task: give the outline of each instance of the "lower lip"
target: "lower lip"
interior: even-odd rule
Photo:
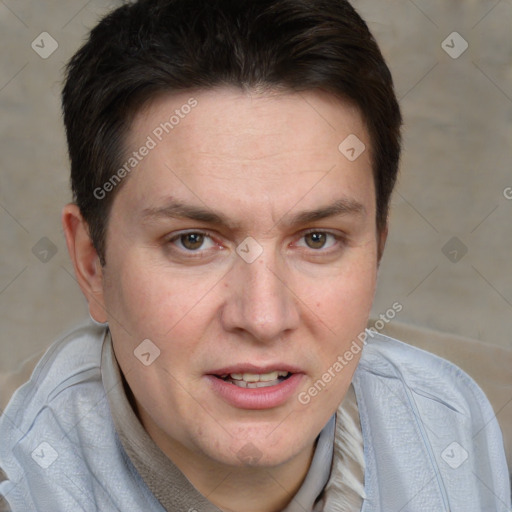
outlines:
[[[214,391],[230,404],[238,408],[258,410],[274,408],[284,404],[291,396],[295,394],[304,374],[292,374],[290,377],[273,386],[258,388],[242,388],[221,379],[212,375],[206,375]]]

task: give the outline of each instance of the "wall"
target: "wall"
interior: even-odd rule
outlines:
[[[373,314],[377,317],[398,300],[404,307],[396,319],[512,348],[512,226],[511,122],[512,118],[512,41],[510,35],[512,8],[510,1],[433,0],[361,0],[353,2],[376,36],[392,70],[405,118],[404,151],[400,181],[393,200],[389,240],[380,270],[379,283]],[[87,308],[74,278],[60,225],[61,206],[70,200],[67,159],[59,102],[63,66],[83,41],[86,33],[114,3],[100,0],[15,0],[0,1],[0,112],[0,226],[3,244],[0,259],[0,370],[14,368],[21,360],[49,345],[55,338],[87,316]]]

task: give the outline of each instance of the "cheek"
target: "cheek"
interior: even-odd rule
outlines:
[[[161,266],[146,264],[144,258],[126,258],[108,278],[106,297],[107,308],[114,319],[125,325],[126,329],[144,337],[164,338],[172,331],[182,332],[187,326],[186,318],[196,316],[196,310],[202,310],[206,318],[207,313],[204,309],[206,305],[213,306],[212,301],[216,294],[208,292],[214,291],[216,279],[211,275],[199,275],[189,276]]]
[[[333,414],[347,391],[361,355],[361,336],[365,331],[374,296],[376,277],[376,271],[371,263],[362,266],[361,261],[357,265],[349,266],[332,280],[317,296],[315,313],[321,320],[322,327],[317,328],[315,338],[318,357],[311,379],[301,395],[312,415]]]
[[[355,258],[331,277],[323,282],[323,286],[316,291],[316,312],[333,332],[344,335],[343,338],[352,331],[364,328],[372,305],[375,292],[377,273],[377,267],[375,258]]]

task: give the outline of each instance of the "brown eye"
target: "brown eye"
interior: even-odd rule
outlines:
[[[324,247],[326,243],[328,234],[321,232],[312,232],[304,236],[307,246],[312,249],[320,249]]]
[[[180,240],[183,247],[189,250],[193,251],[199,249],[204,244],[205,235],[198,233],[188,233],[180,236]]]

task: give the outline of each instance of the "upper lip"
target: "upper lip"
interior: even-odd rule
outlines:
[[[220,368],[207,372],[208,375],[212,375],[241,374],[247,373],[256,374],[262,374],[269,373],[273,371],[286,371],[290,373],[303,373],[303,371],[299,368],[290,364],[277,362],[278,363],[271,363],[259,366],[249,363],[240,363]]]

